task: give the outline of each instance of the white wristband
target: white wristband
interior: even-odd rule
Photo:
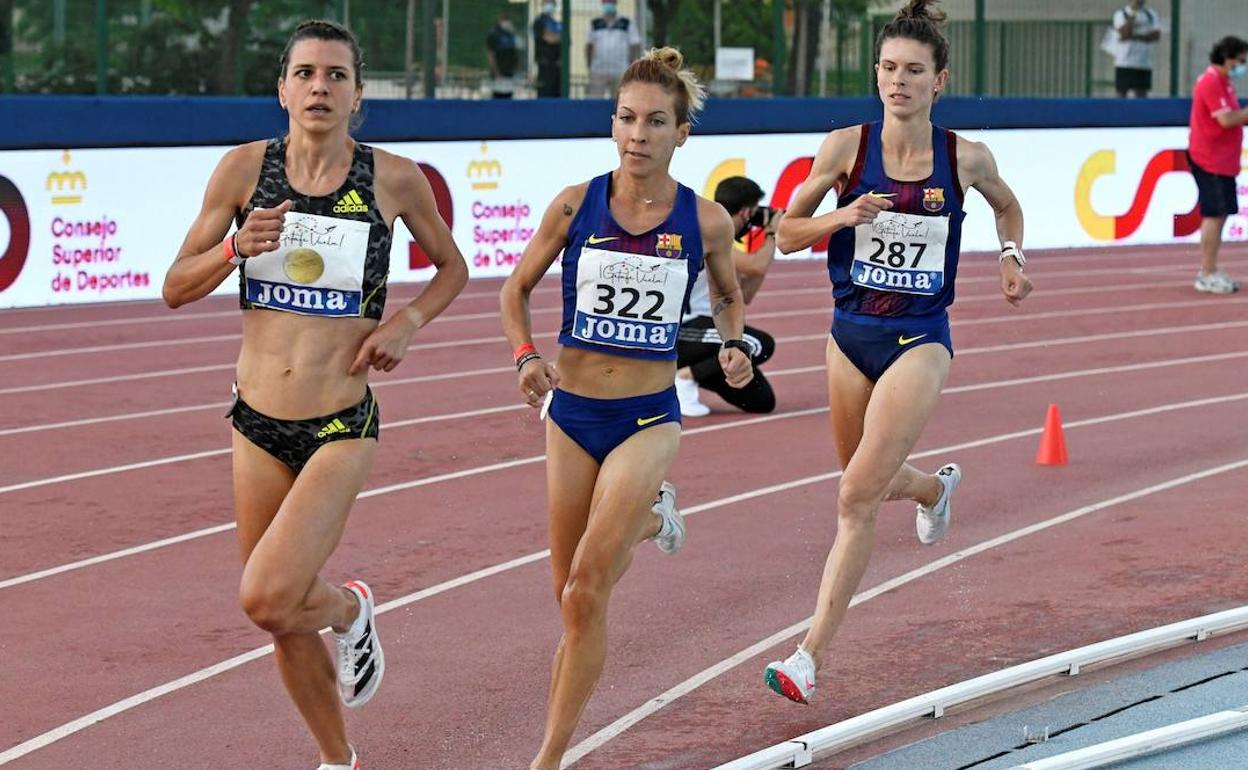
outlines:
[[[999,256],[999,263],[1004,261],[1008,257],[1013,257],[1020,269],[1026,264],[1026,260],[1021,250],[1014,241],[1005,241],[1002,246],[1002,249]]]

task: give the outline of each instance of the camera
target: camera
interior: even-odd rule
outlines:
[[[746,223],[747,228],[766,228],[771,222],[779,210],[766,206],[761,205],[756,208],[754,213]]]

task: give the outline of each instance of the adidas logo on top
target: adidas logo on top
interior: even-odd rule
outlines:
[[[336,418],[324,426],[316,435],[317,438],[324,438],[332,434],[345,433],[351,432],[351,429],[344,424],[340,419]]]
[[[338,201],[332,209],[333,213],[361,213],[369,211],[368,207],[363,201],[356,190],[352,189]]]

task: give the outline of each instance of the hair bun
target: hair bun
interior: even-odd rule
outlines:
[[[903,19],[926,20],[939,24],[947,20],[947,15],[944,11],[938,10],[934,7],[937,0],[910,0],[910,2],[898,12],[895,18],[899,20]]]
[[[669,46],[664,48],[651,49],[644,57],[658,62],[677,72],[683,68],[684,62],[684,58],[682,54],[678,49]]]

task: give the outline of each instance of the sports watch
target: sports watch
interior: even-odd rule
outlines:
[[[1002,249],[999,256],[999,263],[1004,261],[1008,257],[1012,257],[1020,269],[1024,267],[1026,263],[1026,259],[1023,253],[1014,241],[1005,241],[1002,246]]]
[[[740,350],[748,357],[750,357],[752,352],[749,344],[742,339],[732,339],[723,341],[722,348],[735,348]]]

